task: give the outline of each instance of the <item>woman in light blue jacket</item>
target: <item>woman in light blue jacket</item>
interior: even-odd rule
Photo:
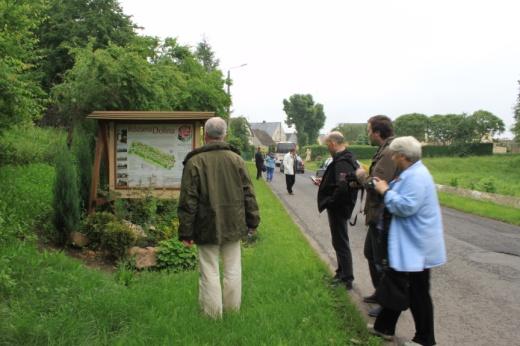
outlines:
[[[265,160],[265,164],[267,172],[266,176],[266,180],[267,182],[271,182],[272,180],[275,167],[275,158],[274,153],[270,152],[266,157]]]
[[[433,306],[430,294],[430,269],[446,263],[446,254],[441,213],[434,181],[428,170],[421,161],[421,144],[413,137],[402,137],[394,139],[389,148],[393,153],[392,159],[402,173],[389,184],[375,177],[375,189],[383,196],[386,209],[392,216],[388,238],[388,260],[389,266],[381,285],[382,292],[377,293],[383,309],[376,320],[372,332],[386,338],[394,335],[396,323],[402,310],[410,307],[415,322],[416,332],[413,342],[422,345],[435,345],[433,311]],[[395,305],[399,300],[403,303]]]

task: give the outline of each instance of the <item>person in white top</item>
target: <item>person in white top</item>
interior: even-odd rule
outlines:
[[[293,191],[292,189],[295,183],[295,175],[296,171],[295,167],[296,161],[296,155],[295,150],[293,147],[284,157],[283,162],[284,174],[285,174],[287,190],[290,195],[293,195]]]

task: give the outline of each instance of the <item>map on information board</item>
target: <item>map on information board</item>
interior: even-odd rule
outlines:
[[[182,162],[187,154],[193,149],[193,125],[189,124],[117,124],[116,129],[116,187],[123,188],[179,188],[182,176]]]

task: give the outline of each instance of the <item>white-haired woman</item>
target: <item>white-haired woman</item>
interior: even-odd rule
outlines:
[[[401,171],[400,175],[389,184],[385,181],[375,178],[375,189],[383,196],[386,209],[392,214],[388,242],[388,253],[389,267],[376,294],[383,308],[376,320],[372,332],[388,339],[394,335],[397,321],[402,310],[410,307],[415,323],[416,332],[411,344],[435,345],[433,310],[433,306],[430,294],[430,268],[442,265],[446,262],[446,254],[440,208],[434,182],[428,170],[421,161],[421,144],[413,137],[398,137],[392,142],[389,148],[393,152],[392,159]]]

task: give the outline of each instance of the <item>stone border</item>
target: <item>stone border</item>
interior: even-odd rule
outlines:
[[[479,200],[489,201],[498,204],[512,207],[516,208],[520,208],[520,198],[511,196],[508,196],[466,189],[444,185],[437,184],[437,190],[450,193],[457,195],[474,199]]]

